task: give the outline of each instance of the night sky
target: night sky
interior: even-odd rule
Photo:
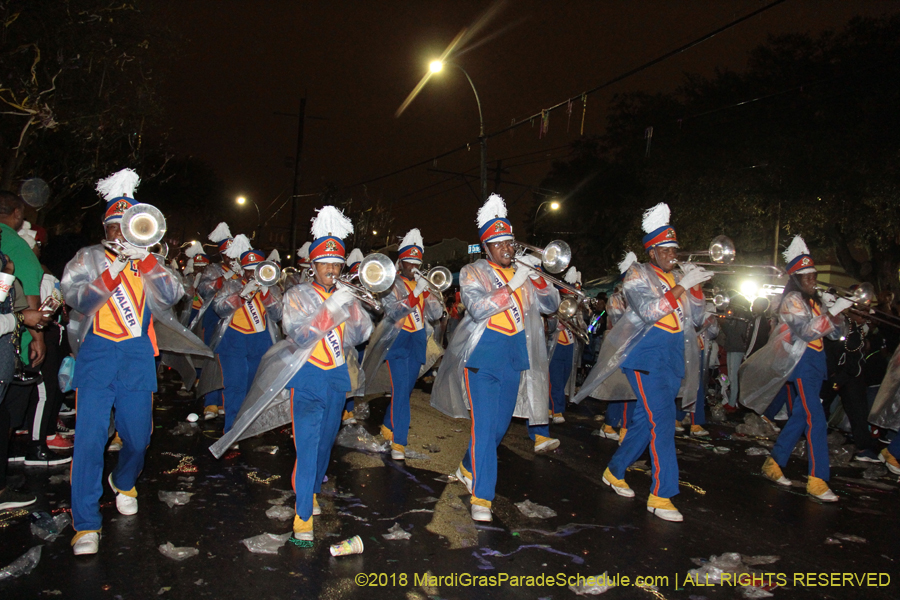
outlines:
[[[403,115],[395,119],[395,111],[427,70],[427,66],[463,28],[472,25],[492,3],[483,0],[343,2],[194,0],[161,3],[149,13],[184,38],[162,90],[175,150],[208,161],[226,184],[225,203],[242,194],[258,202],[265,221],[291,193],[297,119],[273,113],[296,113],[301,96],[308,96],[307,114],[324,120],[306,120],[302,193],[316,193],[331,181],[355,198],[382,198],[393,201],[397,236],[417,225],[429,244],[447,236],[475,240],[478,181],[470,187],[451,175],[429,172],[429,168],[478,174],[478,119],[474,96],[461,72],[450,68],[432,79]],[[757,0],[671,2],[511,0],[451,58],[469,72],[482,99],[486,131],[491,132],[536,113],[768,4]],[[601,134],[606,121],[606,107],[613,94],[638,90],[671,92],[686,72],[710,75],[716,66],[742,70],[749,51],[772,34],[840,29],[855,14],[878,16],[900,10],[897,1],[790,0],[588,99],[584,134]],[[504,158],[505,179],[531,186],[539,184],[554,159],[563,158],[580,131],[582,106],[575,102],[570,121],[565,110],[552,113],[548,133],[540,140],[537,122],[488,141],[488,163]],[[522,226],[532,206],[529,188],[502,183],[497,191],[506,197],[514,225]],[[429,158],[470,141],[472,148],[428,165],[363,186],[355,184]],[[298,242],[307,240],[309,218],[319,199],[302,199]],[[231,223],[234,233],[254,228],[256,214],[250,206],[245,220]],[[270,219],[269,226],[287,226],[289,207]]]

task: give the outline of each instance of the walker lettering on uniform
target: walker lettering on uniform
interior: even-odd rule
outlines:
[[[129,295],[126,293],[121,283],[112,293],[111,298],[125,325],[133,337],[141,337],[141,324],[137,317],[136,309]]]
[[[332,329],[325,334],[324,339],[335,359],[337,365],[343,364],[344,360],[342,350],[341,342],[336,332],[336,330]]]
[[[250,317],[255,330],[258,331],[261,329],[263,321],[261,316],[254,303],[254,299],[252,298],[245,302],[245,306],[248,313]]]
[[[513,299],[512,305],[508,310],[509,313],[515,321],[516,329],[521,331],[523,323],[523,317],[515,293],[512,293]],[[492,273],[498,288],[501,288],[506,285],[495,271],[492,271]]]

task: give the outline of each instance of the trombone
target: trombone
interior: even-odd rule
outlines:
[[[719,235],[712,240],[708,250],[701,251],[679,252],[678,254],[686,257],[686,260],[677,260],[677,264],[691,264],[704,267],[720,267],[724,265],[730,265],[732,269],[738,268],[762,270],[761,276],[769,276],[779,278],[785,275],[784,270],[777,266],[769,265],[747,265],[734,263],[736,252],[733,241],[725,235]],[[737,270],[728,270],[708,269],[716,274],[739,274]],[[711,262],[702,262],[691,260],[695,256],[708,256]]]
[[[549,274],[557,274],[563,271],[568,267],[571,260],[571,248],[567,243],[561,240],[551,241],[544,249],[514,240],[513,244],[516,249],[516,255],[513,260],[517,265],[526,267],[536,272],[552,284],[578,296],[581,301],[585,298],[585,294],[577,288]],[[517,260],[527,252],[532,252],[540,257],[544,271],[539,270],[524,262]]]
[[[371,253],[361,261],[357,273],[351,274],[342,274],[338,279],[337,283],[351,291],[359,300],[369,305],[377,311],[382,311],[382,302],[375,296],[389,289],[393,284],[396,274],[396,267],[386,255],[379,253]],[[354,278],[358,278],[359,284],[351,282]]]
[[[578,311],[584,301],[567,296],[560,301],[556,314],[559,323],[566,329],[581,340],[586,345],[590,343],[590,339],[587,330],[578,319]]]
[[[120,225],[121,232],[126,242],[136,247],[150,249],[160,243],[166,232],[166,221],[161,212],[154,206],[143,203],[137,203],[124,211]],[[125,249],[124,243],[118,240],[102,240],[102,245],[118,256],[122,254]],[[168,246],[163,241],[160,250],[165,250],[168,254]]]
[[[438,266],[430,269],[427,273],[423,274],[419,269],[414,268],[413,273],[416,280],[423,279],[427,282],[428,286],[432,292],[440,296],[443,292],[449,288],[452,282],[452,275],[448,268],[442,266]]]

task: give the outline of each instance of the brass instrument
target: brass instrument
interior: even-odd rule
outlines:
[[[737,270],[721,270],[714,268],[729,264],[732,269],[736,268],[760,270],[759,276],[769,276],[779,278],[785,275],[784,270],[779,267],[771,265],[747,265],[734,263],[736,252],[733,241],[724,234],[713,238],[708,250],[700,251],[679,252],[679,256],[685,256],[687,260],[677,260],[677,264],[691,264],[704,267],[710,267],[710,271],[716,274],[739,274]],[[691,260],[695,256],[708,256],[711,262],[702,262]]]
[[[825,286],[821,284],[817,284],[817,288],[823,292],[834,292],[836,296],[843,298],[859,305],[869,306],[876,296],[874,286],[868,282],[864,282],[856,286],[855,290],[833,286]]]
[[[425,275],[419,269],[413,268],[413,274],[417,281],[423,277],[431,291],[439,296],[452,285],[452,274],[446,267],[440,266],[431,268]]]
[[[568,296],[560,301],[556,314],[559,323],[570,332],[581,340],[584,344],[589,344],[590,340],[588,333],[582,322],[578,318],[578,312],[584,301]]]
[[[342,274],[336,283],[348,289],[360,300],[368,304],[378,311],[382,311],[382,302],[375,296],[391,288],[396,276],[396,268],[392,261],[385,255],[380,253],[371,253],[362,260],[356,274]],[[359,284],[351,283],[354,278],[358,278]]]
[[[512,242],[516,249],[516,256],[513,260],[517,265],[526,267],[541,275],[545,280],[558,287],[566,290],[582,299],[586,296],[581,290],[563,281],[548,274],[549,273],[557,274],[563,271],[568,267],[571,260],[571,248],[567,243],[561,240],[551,241],[544,249],[517,241]],[[527,252],[532,252],[541,258],[541,263],[545,270],[541,271],[524,262],[516,260]]]
[[[160,211],[154,206],[142,203],[138,203],[125,210],[120,223],[120,228],[125,241],[136,247],[150,249],[158,244],[164,244],[160,249],[164,249],[168,254],[168,246],[162,240],[166,232],[166,220]],[[116,255],[121,255],[126,246],[119,240],[103,240],[102,245]]]
[[[257,264],[252,277],[251,281],[255,281],[259,287],[267,287],[279,283],[281,276],[281,269],[279,265],[273,261],[266,260]],[[258,289],[251,288],[243,292],[239,295],[245,300],[249,299]]]

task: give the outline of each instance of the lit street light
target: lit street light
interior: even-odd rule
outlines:
[[[540,203],[536,209],[532,224],[532,234],[536,240],[537,237],[536,232],[536,224],[539,219],[539,214],[543,206],[549,205],[549,211],[558,211],[561,207],[561,203],[557,200],[547,200]],[[545,211],[544,215],[540,215],[541,217],[547,214]]]
[[[260,227],[261,218],[261,214],[258,206],[256,202],[252,200],[250,200],[255,208],[257,213],[257,224],[255,229],[251,238],[254,239],[256,238],[256,234]],[[236,204],[243,206],[247,202],[247,198],[243,196],[236,197]]]

